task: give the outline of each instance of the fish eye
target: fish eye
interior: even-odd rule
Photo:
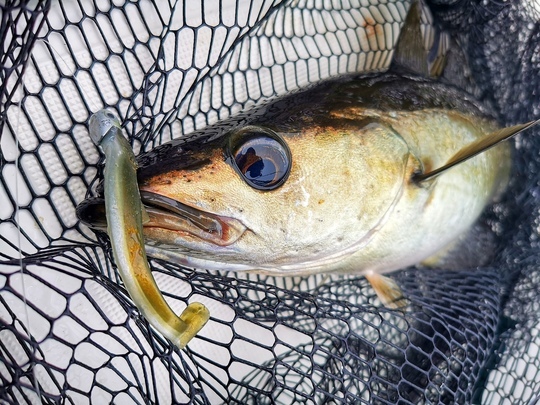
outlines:
[[[286,180],[289,174],[291,166],[291,156],[289,148],[283,139],[277,134],[269,129],[260,127],[248,126],[239,131],[232,136],[229,145],[230,156],[232,163],[236,170],[246,183],[252,187],[259,190],[272,190],[282,185]]]

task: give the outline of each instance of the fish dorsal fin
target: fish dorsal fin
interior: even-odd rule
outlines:
[[[415,72],[424,76],[428,76],[426,54],[423,45],[424,41],[420,26],[421,18],[421,6],[416,0],[410,7],[404,24],[400,32],[393,59],[394,63],[408,68]]]
[[[539,123],[540,119],[539,120],[531,121],[527,123],[512,126],[497,130],[479,139],[464,147],[449,159],[445,165],[426,173],[421,173],[414,175],[413,179],[418,182],[421,182],[432,178],[443,173],[449,169],[489,149],[499,143],[510,138],[527,129]]]
[[[412,3],[403,26],[400,32],[393,59],[393,64],[403,67],[419,75],[426,77],[437,77],[441,75],[444,69],[447,50],[449,46],[450,36],[434,23],[433,18],[429,9],[421,0],[417,0]]]

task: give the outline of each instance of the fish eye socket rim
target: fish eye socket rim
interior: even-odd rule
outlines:
[[[292,155],[289,147],[286,141],[278,133],[267,127],[252,125],[247,125],[232,133],[225,145],[226,160],[233,168],[242,179],[246,183],[251,187],[260,191],[272,191],[282,186],[288,179],[292,166]],[[283,149],[287,160],[287,165],[285,173],[281,179],[272,185],[264,186],[248,180],[237,165],[234,151],[238,150],[239,142],[245,142],[258,136],[249,134],[254,132],[265,135],[278,142]]]

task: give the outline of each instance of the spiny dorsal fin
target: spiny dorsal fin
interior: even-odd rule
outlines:
[[[531,121],[527,123],[504,128],[491,133],[464,147],[448,160],[446,164],[438,168],[427,173],[416,174],[413,179],[418,182],[421,182],[434,177],[459,164],[489,149],[499,143],[510,138],[540,122],[540,118],[539,120]]]
[[[421,5],[416,1],[411,5],[404,24],[400,32],[399,38],[395,50],[393,58],[394,63],[408,68],[415,72],[424,76],[429,76],[427,60],[427,56],[423,44],[424,42],[420,27],[421,17]]]
[[[429,9],[422,0],[417,0],[412,3],[403,26],[400,32],[398,41],[396,45],[394,55],[392,60],[394,65],[404,67],[419,75],[427,77],[437,77],[442,74],[446,63],[446,56],[449,45],[450,39],[449,35],[433,22],[433,18]]]

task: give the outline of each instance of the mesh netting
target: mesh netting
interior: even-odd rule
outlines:
[[[136,153],[148,150],[271,99],[329,78],[349,73],[375,73],[387,70],[410,3],[399,1],[303,1],[137,2],[82,1],[0,2],[2,46],[0,76],[0,382],[0,400],[10,403],[383,403],[529,403],[540,389],[539,325],[540,142],[533,136],[518,138],[512,184],[504,199],[486,212],[481,221],[499,237],[497,256],[489,268],[450,270],[407,269],[393,275],[411,302],[407,313],[384,309],[363,277],[334,277],[276,278],[188,269],[166,262],[151,260],[154,277],[174,311],[179,314],[188,302],[200,301],[210,309],[211,320],[182,352],[173,347],[142,318],[125,291],[112,263],[108,241],[83,227],[74,212],[101,174],[100,155],[88,136],[87,119],[104,106],[118,113]],[[480,97],[495,108],[507,124],[540,116],[538,68],[539,43],[537,3],[504,7],[500,3],[433,1],[435,20],[443,21],[465,50]]]

